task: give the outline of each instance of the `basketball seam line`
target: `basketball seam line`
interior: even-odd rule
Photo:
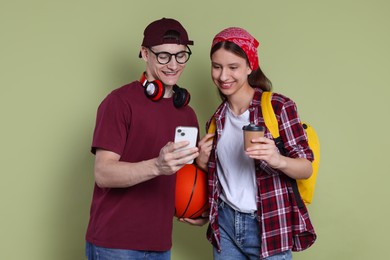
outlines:
[[[179,218],[182,218],[184,216],[188,209],[190,204],[191,204],[191,203],[193,196],[196,185],[198,174],[198,170],[196,167],[196,172],[194,182],[191,193],[190,197],[185,210],[184,211],[181,217]]]

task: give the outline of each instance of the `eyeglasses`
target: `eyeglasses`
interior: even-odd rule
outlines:
[[[175,56],[175,60],[180,64],[184,64],[189,60],[190,56],[192,53],[189,47],[187,45],[188,51],[181,51],[174,54],[167,52],[157,52],[159,53],[154,52],[151,48],[147,48],[156,56],[158,63],[162,65],[168,64],[171,60],[172,56]]]

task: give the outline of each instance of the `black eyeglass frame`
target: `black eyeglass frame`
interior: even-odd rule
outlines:
[[[150,48],[148,47],[149,50],[156,56],[156,60],[157,60],[159,64],[164,65],[168,64],[171,60],[173,55],[175,58],[176,62],[180,64],[184,64],[187,63],[190,58],[190,57],[192,54],[192,53],[191,49],[187,46],[188,51],[182,51],[172,54],[174,53],[164,52],[155,52]],[[185,53],[188,55],[188,58],[183,62],[178,61],[177,56],[177,55]],[[167,55],[169,56],[168,61],[164,63],[159,60],[159,55],[162,54]]]

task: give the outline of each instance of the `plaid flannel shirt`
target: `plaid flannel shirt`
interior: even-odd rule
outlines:
[[[256,198],[257,204],[257,214],[261,239],[261,250],[260,259],[267,257],[289,250],[296,251],[301,251],[311,246],[316,241],[316,234],[309,218],[309,215],[306,207],[298,208],[291,186],[291,182],[285,174],[268,166],[266,162],[258,160],[254,160],[256,172],[256,181],[258,190],[258,194]],[[307,137],[300,123],[295,103],[290,99],[277,93],[273,93],[272,98],[272,104],[279,123],[279,131],[289,157],[294,158],[305,158],[311,161],[313,160],[313,154],[307,143]],[[215,136],[208,166],[209,201],[210,211],[210,222],[207,233],[208,240],[220,251],[220,236],[218,222],[218,200],[221,192],[221,188],[216,171],[216,161],[218,160],[217,143],[221,136],[224,125],[227,103],[223,102],[218,108],[213,116],[216,120],[217,132]],[[249,108],[251,122],[265,126],[260,107],[260,101],[262,90],[256,88],[253,100]],[[265,136],[272,139],[270,132],[266,129]],[[207,130],[210,124],[211,118],[206,125]]]

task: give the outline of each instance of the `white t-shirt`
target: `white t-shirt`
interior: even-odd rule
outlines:
[[[244,213],[251,213],[257,211],[256,200],[256,196],[257,192],[256,183],[255,168],[254,161],[246,155],[244,150],[243,133],[242,127],[249,124],[249,110],[238,116],[234,115],[229,108],[227,109],[224,128],[220,139],[217,145],[217,152],[218,156],[217,167],[218,176],[223,190],[221,194],[221,199],[235,209]]]

